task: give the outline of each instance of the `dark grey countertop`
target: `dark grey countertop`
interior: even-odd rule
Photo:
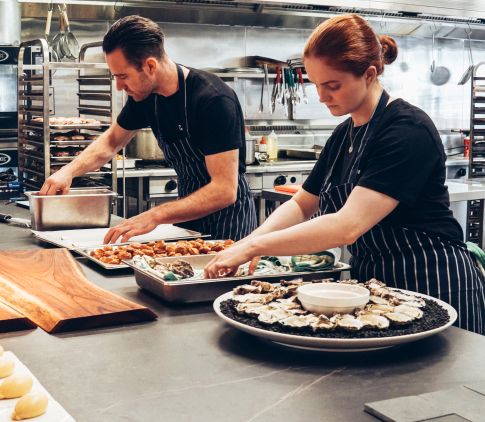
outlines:
[[[265,421],[371,421],[375,419],[363,411],[364,403],[401,396],[419,394],[485,380],[485,337],[454,328],[427,339],[400,347],[375,352],[334,354],[291,349],[264,341],[236,330],[223,323],[212,310],[211,304],[177,306],[163,303],[139,290],[130,272],[109,274],[81,260],[82,267],[88,279],[100,286],[151,308],[159,317],[156,322],[56,335],[50,335],[39,329],[0,335],[0,343],[5,349],[13,351],[49,391],[77,421],[207,421],[214,422]],[[44,246],[36,243],[28,230],[2,224],[0,228],[0,249],[36,248]],[[28,211],[10,205],[0,207],[0,211],[24,218]]]

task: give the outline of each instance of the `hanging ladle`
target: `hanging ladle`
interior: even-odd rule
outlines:
[[[430,69],[431,71],[431,82],[435,85],[440,86],[445,84],[449,81],[451,74],[448,68],[443,66],[436,66],[434,55],[435,34],[433,31],[432,38],[432,61]]]
[[[471,29],[467,32],[468,42],[468,47],[469,65],[459,80],[458,85],[464,85],[469,80],[473,73],[474,67],[474,63],[472,54],[471,39]]]

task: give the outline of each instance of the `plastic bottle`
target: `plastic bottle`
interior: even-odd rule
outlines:
[[[278,138],[273,129],[269,135],[268,134],[267,141],[267,150],[270,162],[271,161],[277,160],[279,147],[278,146]]]
[[[266,139],[264,136],[262,136],[259,142],[259,145],[258,152],[263,153],[267,153],[268,151]]]

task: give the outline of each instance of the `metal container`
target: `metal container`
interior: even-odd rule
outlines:
[[[133,264],[132,260],[124,261],[134,269],[136,283],[142,288],[150,292],[168,302],[179,303],[188,303],[212,301],[222,294],[227,292],[239,285],[244,284],[251,280],[257,279],[276,283],[283,279],[289,279],[300,278],[304,280],[313,280],[327,278],[340,279],[342,271],[346,271],[350,269],[349,265],[338,262],[335,267],[323,271],[307,272],[293,272],[236,277],[212,279],[166,281],[160,276],[156,272],[142,269]],[[192,256],[170,257],[159,259],[162,261],[169,262],[177,260],[183,260],[189,262],[195,271],[201,270],[213,259],[213,255],[196,255]]]
[[[249,165],[255,162],[255,149],[256,141],[252,139],[249,139],[245,141],[246,145],[245,164]]]
[[[127,154],[129,157],[142,159],[147,160],[164,160],[164,153],[160,148],[158,144],[157,140],[153,133],[151,128],[144,128],[139,131],[126,147]]]
[[[39,231],[70,229],[80,229],[100,227],[108,227],[110,222],[113,199],[117,194],[107,189],[71,189],[68,194],[62,195],[54,195],[42,196],[37,192],[25,192],[29,199],[32,229]]]

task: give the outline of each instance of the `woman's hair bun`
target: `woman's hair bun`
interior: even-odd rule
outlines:
[[[392,37],[385,35],[379,35],[379,40],[382,46],[382,53],[384,62],[386,65],[392,63],[396,60],[398,52],[398,48],[396,42]]]

